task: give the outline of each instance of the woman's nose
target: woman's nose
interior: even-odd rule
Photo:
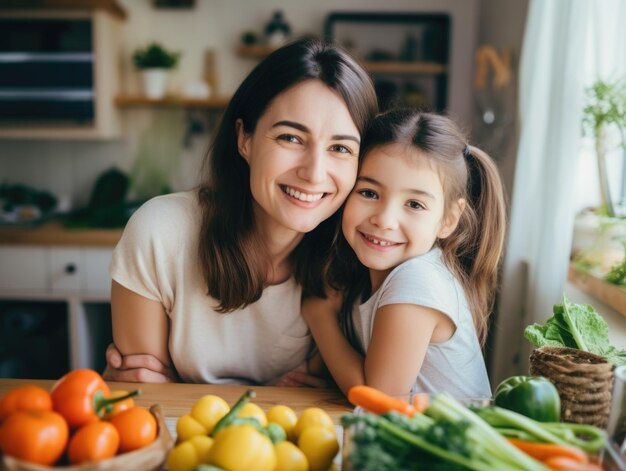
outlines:
[[[318,149],[312,147],[306,154],[298,172],[299,177],[311,183],[322,183],[327,177],[327,165],[324,153]]]
[[[373,214],[370,219],[371,223],[382,229],[389,230],[394,230],[398,228],[399,224],[398,219],[393,209],[388,206],[383,206]]]

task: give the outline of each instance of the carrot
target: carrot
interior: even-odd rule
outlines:
[[[594,463],[582,463],[573,459],[561,456],[556,456],[543,461],[545,465],[553,471],[602,471],[603,468],[599,465]]]
[[[415,393],[412,399],[412,404],[416,412],[423,413],[428,406],[430,402],[430,396],[426,393]]]
[[[348,393],[348,400],[356,406],[360,406],[373,413],[379,414],[383,414],[393,410],[409,416],[413,416],[415,412],[414,407],[405,401],[390,396],[374,388],[362,385],[351,387]]]
[[[589,458],[582,450],[573,447],[548,443],[541,443],[513,438],[506,438],[509,442],[525,453],[538,460],[544,462],[550,459],[559,458],[566,458],[580,464],[585,464],[589,463]]]

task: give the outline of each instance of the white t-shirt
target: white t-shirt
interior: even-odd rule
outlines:
[[[429,344],[421,369],[412,390],[431,393],[446,392],[458,399],[485,399],[491,397],[491,390],[484,361],[471,314],[462,287],[443,262],[440,249],[436,248],[427,253],[409,260],[396,267],[387,277],[379,289],[364,303],[356,306],[353,315],[356,334],[366,352],[372,336],[374,320],[378,309],[388,304],[411,304],[428,307],[440,311],[451,319],[457,329],[451,338],[443,342]],[[411,357],[404,360],[410,363]]]
[[[206,294],[207,290],[198,260],[198,242],[201,219],[201,212],[196,192],[183,192],[154,198],[143,205],[132,215],[114,252],[110,268],[111,277],[122,286],[149,299],[160,302],[165,308],[170,324],[168,347],[174,365],[182,380],[187,382],[208,383],[268,384],[305,361],[312,342],[309,330],[300,314],[301,288],[292,278],[281,284],[267,287],[258,301],[242,309],[226,314],[217,313],[214,308],[218,303]],[[132,317],[132,311],[124,314]]]

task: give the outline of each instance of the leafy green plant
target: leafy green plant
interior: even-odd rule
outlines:
[[[626,81],[623,77],[615,81],[609,82],[600,79],[586,90],[586,102],[583,111],[583,131],[591,132],[595,140],[595,145],[600,182],[601,202],[604,213],[612,218],[615,214],[608,183],[608,176],[606,165],[607,140],[606,135],[609,127],[614,126],[619,130],[621,137],[621,146],[626,149],[626,140],[624,134],[626,130]]]
[[[158,43],[154,42],[143,48],[135,51],[132,58],[136,69],[161,68],[170,69],[176,66],[180,57],[180,53],[178,52],[169,51]]]

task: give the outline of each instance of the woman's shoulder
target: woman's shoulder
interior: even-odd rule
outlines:
[[[136,214],[143,215],[152,216],[161,218],[165,216],[172,217],[183,217],[187,215],[197,214],[200,210],[197,192],[193,191],[185,191],[183,192],[172,193],[154,197],[144,203],[136,212]]]

